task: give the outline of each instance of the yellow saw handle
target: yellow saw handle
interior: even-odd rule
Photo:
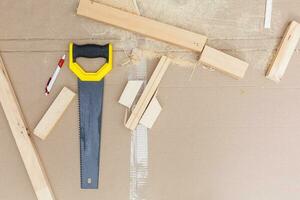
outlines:
[[[112,69],[112,52],[113,52],[111,44],[102,45],[90,44],[82,45],[78,45],[70,42],[69,47],[69,67],[72,72],[82,81],[99,81],[103,79]],[[76,58],[78,58],[79,57],[92,58],[96,58],[100,57],[106,59],[106,63],[97,70],[99,71],[93,72],[87,72],[76,62]]]

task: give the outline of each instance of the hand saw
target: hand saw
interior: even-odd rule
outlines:
[[[82,189],[98,189],[100,151],[102,116],[102,110],[104,86],[104,76],[108,74],[112,69],[112,47],[110,43],[102,46],[94,44],[78,45],[70,43],[69,48],[69,67],[74,74],[78,77],[78,86],[79,108],[80,130],[80,164],[81,186]],[[95,72],[86,72],[75,60],[80,57],[89,58],[106,58],[106,63]]]

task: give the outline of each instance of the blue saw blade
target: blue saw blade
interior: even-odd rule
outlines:
[[[102,114],[103,97],[104,87],[104,80],[96,82],[92,82],[82,81],[78,80],[79,106],[80,128],[80,157],[81,189],[97,189],[99,180],[99,170],[100,150],[101,136]]]

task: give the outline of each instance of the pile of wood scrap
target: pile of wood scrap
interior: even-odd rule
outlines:
[[[161,107],[155,95],[157,91],[158,86],[160,82],[168,68],[171,62],[170,58],[163,56],[160,60],[144,90],[142,94],[130,115],[125,124],[126,127],[131,130],[135,130],[139,123],[143,125],[148,128],[152,128],[152,127],[158,116],[161,111]],[[129,81],[126,86],[120,98],[119,103],[125,106],[130,109],[131,109],[133,103],[144,81]]]

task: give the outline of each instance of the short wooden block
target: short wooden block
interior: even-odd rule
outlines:
[[[155,95],[149,104],[140,121],[140,125],[141,124],[150,129],[154,124],[160,113],[162,109]]]
[[[298,43],[300,36],[300,27],[298,22],[292,21],[288,27],[279,46],[277,53],[274,60],[268,69],[266,76],[267,78],[276,82],[280,82],[280,81],[284,74],[286,70],[290,60],[292,57],[294,53]]]
[[[48,136],[55,125],[59,120],[75,96],[75,93],[70,90],[66,87],[64,87],[59,94],[50,107],[40,121],[34,130],[33,133],[37,136],[43,140]]]
[[[200,58],[200,62],[203,64],[208,66],[219,70],[237,79],[239,79],[243,78],[247,70],[249,64],[241,60],[215,49],[208,46],[205,46],[205,47],[202,54]]]
[[[141,88],[144,81],[135,80],[133,81],[128,81],[128,82],[119,100],[119,103],[122,105],[126,106],[127,108],[131,108],[132,105],[137,95]]]

